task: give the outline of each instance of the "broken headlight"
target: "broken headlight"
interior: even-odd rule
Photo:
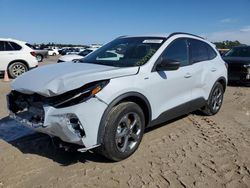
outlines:
[[[87,84],[80,88],[70,91],[67,92],[57,96],[48,98],[48,103],[53,106],[57,108],[63,108],[78,104],[83,102],[93,97],[105,87],[109,82],[109,80],[105,80],[101,81],[98,81]]]

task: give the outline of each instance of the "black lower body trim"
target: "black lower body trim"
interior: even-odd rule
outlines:
[[[186,103],[180,105],[164,112],[161,114],[155,119],[150,122],[149,127],[157,125],[162,123],[173,119],[199,109],[206,105],[206,100],[203,98],[198,98]]]

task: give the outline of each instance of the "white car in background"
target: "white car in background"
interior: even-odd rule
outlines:
[[[97,49],[99,48],[88,48],[82,51],[77,54],[74,54],[64,55],[59,58],[57,62],[59,63],[63,62],[76,61],[81,59],[91,53]]]
[[[59,55],[59,53],[57,49],[48,49],[48,55],[51,56]]]
[[[33,49],[26,45],[27,43],[22,41],[11,39],[0,38],[0,73],[2,73],[6,70],[7,70],[10,77],[15,78],[20,75],[29,70],[38,66],[38,61],[36,57],[36,54]]]

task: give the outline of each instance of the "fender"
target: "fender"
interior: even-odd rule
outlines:
[[[116,105],[123,100],[127,98],[134,97],[139,98],[146,104],[148,112],[148,123],[152,122],[151,121],[151,106],[147,98],[142,94],[138,92],[128,92],[119,96],[112,101],[108,106],[104,112],[101,119],[98,131],[97,142],[97,144],[101,144],[102,142],[105,131],[105,121],[111,109]]]

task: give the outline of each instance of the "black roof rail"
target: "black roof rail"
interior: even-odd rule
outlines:
[[[175,35],[182,34],[193,36],[203,39],[205,39],[203,37],[196,35],[188,33],[182,32],[173,32],[175,33],[171,33],[168,37],[169,38]]]

